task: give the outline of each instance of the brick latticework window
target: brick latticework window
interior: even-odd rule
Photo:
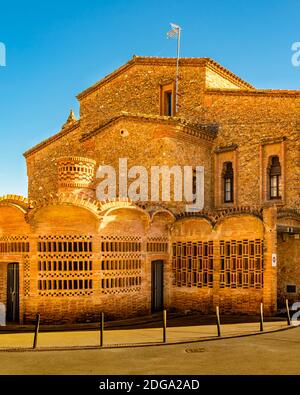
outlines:
[[[166,238],[156,237],[152,237],[147,239],[147,252],[152,253],[168,253],[168,239]]]
[[[180,287],[199,287],[197,288],[207,287],[212,288],[213,284],[213,241],[204,242],[198,241],[196,242],[181,242],[173,243],[173,285]]]
[[[17,236],[5,237],[5,236],[0,238],[0,253],[4,253],[8,254],[13,253],[25,253],[29,252],[29,247],[28,236]]]
[[[246,240],[238,241],[234,240],[228,241],[220,241],[219,245],[220,251],[220,274],[219,279],[220,288],[252,288],[261,289],[263,286],[263,242],[260,238],[255,240]],[[197,242],[181,242],[173,243],[173,285],[180,287],[205,287],[212,288],[213,286],[214,257],[213,241],[203,242],[199,241]]]
[[[101,285],[101,292],[104,294],[114,294],[138,292],[141,291],[142,275],[141,242],[141,237],[121,236],[103,236],[101,242],[101,252],[102,256],[101,265],[102,274]]]
[[[263,242],[260,238],[255,240],[246,240],[238,241],[234,240],[228,241],[220,241],[220,257],[221,261],[220,284],[221,288],[229,287],[230,288],[252,288],[261,289],[263,285]]]
[[[38,292],[39,296],[51,296],[55,297],[76,296],[88,296],[92,294],[93,284],[92,276],[93,272],[92,247],[92,236],[84,236],[80,237],[74,236],[57,237],[53,236],[41,236],[38,240]]]

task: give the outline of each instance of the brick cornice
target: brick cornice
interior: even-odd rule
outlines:
[[[279,137],[273,138],[275,137],[266,138],[262,138],[261,140],[261,144],[262,146],[272,144],[282,143],[282,142],[287,140],[287,137],[285,136],[281,136],[283,137]]]
[[[159,116],[144,114],[137,114],[122,112],[122,113],[103,124],[91,131],[82,135],[80,142],[87,140],[92,137],[101,132],[107,128],[115,124],[122,119],[124,119],[136,121],[136,120],[144,122],[159,123],[168,124],[174,126],[180,126],[182,131],[187,134],[196,137],[211,141],[216,137],[217,131],[214,125],[196,125],[183,118],[175,117]]]
[[[260,89],[245,90],[239,89],[227,89],[207,88],[204,93],[207,94],[215,95],[234,96],[258,96],[277,97],[281,97],[300,98],[300,90],[272,90],[264,89],[266,90]]]
[[[65,156],[57,158],[57,162],[59,163],[64,162],[68,163],[71,162],[85,163],[96,164],[96,160],[95,160],[91,158],[75,156],[70,155],[72,156]]]
[[[230,144],[232,145],[224,146],[217,146],[214,150],[215,153],[220,153],[234,151],[238,148],[238,145],[236,144]]]
[[[282,207],[283,208],[279,208],[278,211],[277,217],[278,219],[285,218],[292,218],[297,220],[300,221],[300,210],[298,209],[294,209]]]
[[[186,219],[197,218],[203,218],[209,221],[213,227],[223,218],[235,215],[251,215],[256,217],[262,220],[263,216],[263,208],[259,206],[237,206],[230,208],[211,211],[205,211],[205,210],[198,212],[183,212],[175,216],[177,221]]]

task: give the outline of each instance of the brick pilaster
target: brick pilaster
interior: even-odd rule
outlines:
[[[264,235],[264,279],[263,298],[264,308],[265,314],[270,315],[275,313],[277,309],[277,266],[272,266],[272,255],[276,254],[277,257],[277,233],[276,228],[277,214],[277,210],[275,206],[271,207],[263,209]]]

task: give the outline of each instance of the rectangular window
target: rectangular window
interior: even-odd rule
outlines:
[[[270,164],[269,165],[269,179],[270,195],[270,199],[280,199],[281,179],[281,165],[278,156],[271,156],[269,160]]]
[[[175,112],[175,103],[174,98],[175,98],[174,94],[175,90],[175,86],[174,82],[170,82],[172,83],[161,85],[160,90],[160,115],[165,116],[174,116]]]
[[[279,198],[279,176],[277,175],[270,177],[270,195],[271,199],[278,198]]]
[[[165,108],[164,115],[168,116],[172,116],[173,114],[173,95],[171,91],[167,91],[169,92],[165,92],[164,105]]]
[[[233,201],[232,196],[232,180],[229,178],[228,177],[225,181],[225,202],[231,202]]]
[[[296,285],[292,285],[290,284],[286,286],[286,292],[289,293],[296,293]]]
[[[233,197],[234,191],[233,183],[234,181],[234,174],[232,164],[232,162],[225,162],[223,166],[223,175],[224,195],[224,203],[232,203],[234,200],[234,195]]]

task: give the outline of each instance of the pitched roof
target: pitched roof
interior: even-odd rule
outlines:
[[[80,100],[96,90],[103,85],[115,78],[135,65],[169,66],[176,66],[177,58],[171,57],[151,57],[133,56],[133,58],[129,61],[93,85],[77,95],[77,98]],[[208,67],[238,85],[244,89],[255,89],[252,85],[242,79],[224,67],[217,62],[209,58],[180,58],[180,66],[198,66]]]
[[[216,125],[210,124],[197,124],[193,123],[186,119],[182,117],[174,117],[155,115],[146,114],[138,113],[129,113],[123,111],[118,115],[114,117],[107,122],[98,126],[98,127],[91,131],[87,133],[83,134],[80,140],[82,141],[86,140],[95,135],[96,135],[108,127],[120,120],[123,119],[137,120],[149,122],[170,124],[175,125],[181,126],[184,131],[188,134],[197,137],[203,138],[208,140],[212,140],[216,137],[217,131]]]
[[[69,125],[66,125],[57,133],[37,144],[33,147],[27,150],[23,155],[26,158],[30,156],[32,154],[36,152],[50,144],[55,141],[58,140],[68,134],[72,131],[79,127],[80,122],[79,120]]]

